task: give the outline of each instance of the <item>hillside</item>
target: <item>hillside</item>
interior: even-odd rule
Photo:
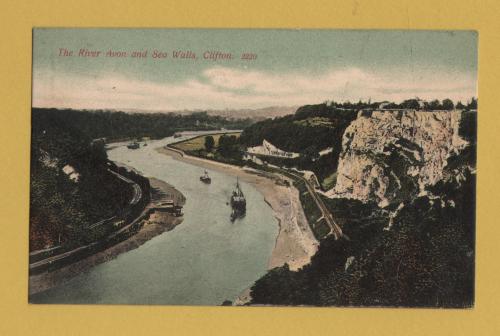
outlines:
[[[51,247],[58,245],[76,246],[96,239],[99,232],[88,230],[90,224],[113,215],[121,210],[126,204],[131,196],[132,191],[128,185],[112,176],[107,170],[107,157],[102,143],[92,144],[90,138],[79,130],[73,123],[69,123],[52,115],[41,112],[32,114],[31,170],[30,175],[30,250],[34,250]]]
[[[283,150],[302,154],[301,159],[289,160],[270,159],[271,163],[295,167],[314,171],[318,177],[322,181],[332,175],[335,171],[341,150],[342,138],[345,130],[357,115],[357,109],[344,109],[331,105],[320,104],[316,105],[308,105],[298,108],[295,114],[273,119],[267,119],[245,128],[240,138],[240,143],[247,147],[260,145],[264,139]],[[318,152],[332,147],[332,152],[319,157]]]
[[[219,116],[232,119],[239,118],[250,118],[254,120],[261,120],[269,118],[279,117],[294,113],[297,110],[298,106],[272,106],[268,107],[253,109],[225,109],[221,110],[211,109],[205,110],[208,115],[213,116]],[[181,110],[177,111],[171,111],[174,113],[183,115],[201,112],[200,110]]]
[[[476,148],[476,111],[451,112],[390,112],[358,115],[345,131],[338,169],[339,176],[330,198],[323,198],[348,238],[336,241],[331,236],[324,239],[311,263],[298,272],[292,272],[286,266],[272,270],[252,287],[253,304],[304,305],[343,305],[442,307],[471,307],[474,303],[474,295]]]
[[[214,130],[222,128],[231,129],[240,129],[250,125],[253,121],[250,119],[229,119],[219,116],[213,116],[209,115],[205,112],[198,112],[190,114],[182,115],[174,113],[128,113],[117,111],[86,111],[33,108],[32,113],[34,117],[34,126],[38,118],[51,118],[62,125],[71,125],[90,139],[94,139],[106,137],[109,140],[116,139],[145,137],[160,138],[173,135],[176,131],[191,130]]]

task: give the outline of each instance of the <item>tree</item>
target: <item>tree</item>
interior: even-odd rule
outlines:
[[[211,152],[215,144],[215,142],[213,136],[209,136],[211,135],[205,137],[205,150],[206,148],[207,152]]]
[[[319,152],[316,145],[312,145],[308,147],[303,151],[303,158],[307,161],[315,161],[320,158]]]
[[[397,104],[393,102],[388,103],[387,105],[385,105],[384,109],[397,109],[401,107]]]
[[[465,109],[465,107],[460,100],[458,103],[457,101],[456,108],[456,109],[461,110]]]
[[[425,104],[425,108],[428,110],[439,110],[441,106],[440,102],[437,99]]]
[[[477,109],[477,100],[476,98],[472,98],[470,102],[467,107],[469,108],[467,109],[471,109],[473,110]]]
[[[442,108],[445,110],[453,110],[454,108],[454,104],[452,100],[448,99],[444,99],[442,102]]]
[[[235,156],[238,152],[238,140],[236,136],[232,135],[229,136],[224,134],[219,139],[218,147],[217,151],[224,157],[228,157]]]
[[[406,100],[401,103],[401,107],[405,109],[413,109],[417,110],[420,109],[420,105],[417,99],[410,99]]]

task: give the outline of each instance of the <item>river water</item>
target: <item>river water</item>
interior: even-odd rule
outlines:
[[[34,296],[29,301],[42,303],[146,304],[199,305],[219,305],[225,300],[233,300],[256,280],[265,274],[268,262],[278,231],[278,225],[270,207],[266,204],[261,194],[251,185],[239,182],[247,199],[247,215],[231,224],[229,218],[231,210],[227,203],[236,183],[235,178],[218,172],[208,170],[213,184],[207,185],[200,182],[199,177],[203,172],[201,168],[175,160],[154,150],[159,147],[174,141],[173,137],[156,141],[149,141],[147,146],[135,150],[127,149],[124,144],[108,151],[108,156],[111,160],[131,166],[146,176],[153,177],[171,183],[186,196],[183,222],[173,230],[157,236],[138,248],[122,254],[115,259],[94,267],[88,272],[75,277],[65,284]]]

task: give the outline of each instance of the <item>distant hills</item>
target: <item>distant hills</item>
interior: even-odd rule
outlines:
[[[250,118],[256,120],[261,120],[269,118],[279,117],[295,113],[300,106],[271,106],[262,108],[254,109],[247,108],[243,109],[190,109],[167,111],[150,111],[135,109],[123,109],[119,111],[131,113],[156,113],[160,112],[167,113],[173,113],[185,115],[202,112],[206,112],[209,116],[220,116],[231,119],[242,118]]]

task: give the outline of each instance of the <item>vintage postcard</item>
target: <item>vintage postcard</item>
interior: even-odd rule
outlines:
[[[29,303],[81,304],[241,305],[470,308],[474,306],[475,254],[477,75],[477,32],[471,31],[351,30],[35,28],[33,32],[33,72],[29,234]]]

